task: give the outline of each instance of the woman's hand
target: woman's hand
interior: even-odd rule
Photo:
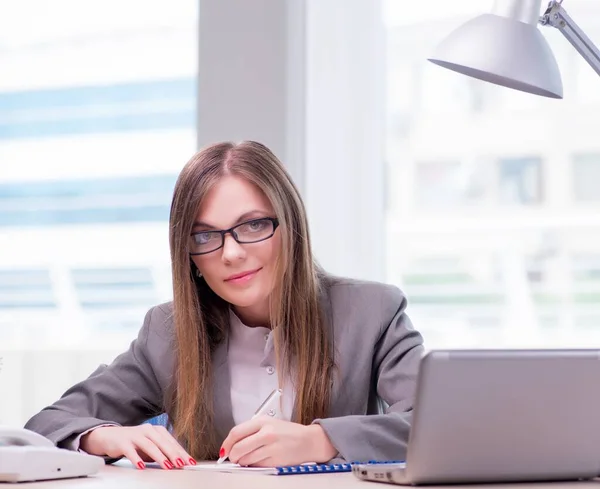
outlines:
[[[88,454],[118,458],[123,456],[127,458],[136,466],[141,469],[145,468],[145,461],[149,462],[154,461],[158,462],[163,469],[181,468],[185,465],[196,465],[195,461],[174,438],[165,427],[146,424],[133,427],[125,427],[109,426],[96,428],[82,437],[80,443],[80,448]]]
[[[336,456],[337,451],[333,446],[321,426],[317,424],[307,426],[277,419],[266,416],[261,416],[238,425],[232,429],[223,443],[221,453],[228,456],[230,460],[243,466],[277,466],[296,465],[308,462],[324,463]]]

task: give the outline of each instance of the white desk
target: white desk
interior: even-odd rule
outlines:
[[[29,489],[54,489],[58,488],[77,489],[295,489],[299,488],[322,489],[385,489],[399,486],[360,481],[351,473],[294,475],[290,476],[281,476],[241,473],[226,473],[174,470],[170,471],[152,468],[141,470],[128,466],[106,466],[95,476],[86,478],[17,484],[0,484],[0,489],[18,488]],[[498,484],[491,485],[443,486],[447,489],[600,489],[600,480],[591,481],[560,483]]]
[[[54,489],[58,488],[73,489],[252,489],[290,489],[310,487],[310,489],[333,489],[337,488],[350,489],[358,487],[365,489],[366,482],[359,481],[350,473],[326,474],[313,474],[286,476],[242,473],[223,473],[208,471],[194,471],[173,469],[169,471],[156,468],[148,468],[141,470],[126,466],[106,466],[97,475],[86,478],[38,482],[32,483],[0,485],[0,489],[45,489]]]

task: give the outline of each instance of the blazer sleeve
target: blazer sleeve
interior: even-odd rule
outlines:
[[[149,356],[148,342],[153,316],[165,316],[155,307],[147,312],[142,329],[127,351],[121,354],[109,365],[102,365],[87,378],[67,390],[58,401],[39,412],[26,423],[25,427],[46,437],[62,448],[73,448],[73,441],[82,433],[92,428],[107,424],[121,426],[136,425],[161,412],[162,392],[153,370]]]
[[[375,345],[373,359],[374,387],[380,400],[387,406],[382,414],[352,415],[315,420],[325,431],[334,447],[338,450],[338,457],[345,461],[392,460],[405,460],[411,423],[413,402],[419,365],[424,352],[422,336],[414,328],[405,312],[407,300],[399,289],[395,289],[398,307],[392,319],[383,325],[379,338]]]

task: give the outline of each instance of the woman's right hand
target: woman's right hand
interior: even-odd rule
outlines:
[[[80,449],[89,454],[114,458],[125,457],[140,469],[145,468],[145,462],[157,461],[163,469],[181,468],[185,465],[196,465],[195,460],[190,456],[165,427],[148,424],[143,424],[138,426],[130,427],[106,426],[97,428],[84,435],[80,441]]]

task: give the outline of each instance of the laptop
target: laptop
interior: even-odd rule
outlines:
[[[404,485],[575,480],[596,478],[600,473],[600,350],[438,350],[428,352],[423,358],[419,371],[412,425],[405,463],[353,465],[353,473],[358,479]]]

